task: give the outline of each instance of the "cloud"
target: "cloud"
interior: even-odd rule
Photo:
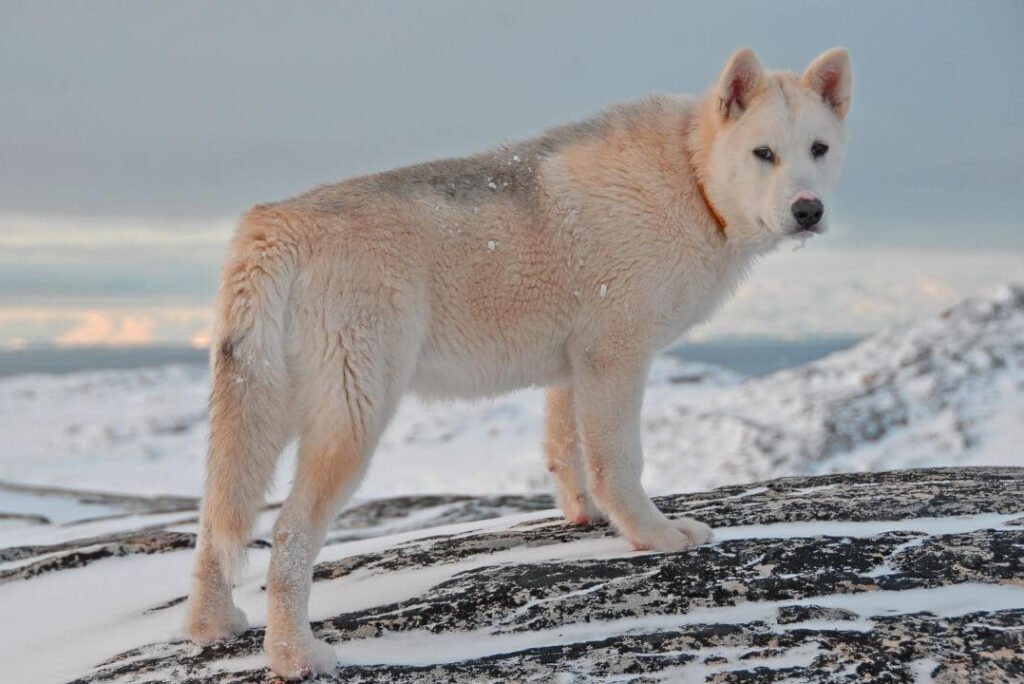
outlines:
[[[116,316],[100,311],[89,311],[82,314],[80,323],[58,337],[56,343],[63,346],[100,345],[128,346],[148,344],[154,340],[156,321],[150,316],[138,314],[131,314]]]
[[[191,337],[189,342],[191,347],[202,349],[209,347],[212,336],[212,326],[208,325],[196,331]]]
[[[85,305],[4,306],[0,299],[0,346],[8,345],[29,346],[44,344],[78,345],[93,344],[185,344],[211,327],[213,315],[213,306],[169,306],[156,304],[145,298],[122,298],[97,299]]]
[[[154,339],[155,322],[152,318],[144,316],[126,316],[120,323],[119,329],[107,340],[106,344],[121,345],[128,345],[145,344],[150,342]]]
[[[883,248],[834,248],[823,240],[795,253],[782,249],[756,265],[749,280],[712,320],[693,331],[690,339],[707,339],[736,336],[761,336],[781,338],[862,335],[921,316],[934,314],[964,297],[989,294],[1024,273],[1024,250],[922,250]],[[121,295],[70,306],[4,306],[0,299],[0,345],[50,344],[79,345],[188,344],[198,348],[209,346],[214,314],[213,304],[202,306],[159,305],[145,295]]]
[[[99,312],[89,312],[83,315],[83,320],[75,327],[58,337],[57,343],[63,345],[96,344],[106,339],[114,332],[115,324],[109,315]]]
[[[1024,68],[1018,36],[1024,2],[952,3],[927,2],[817,3],[811,13],[800,3],[704,3],[697,14],[689,2],[650,0],[639,13],[629,2],[573,0],[551,3],[388,2],[384,3],[301,2],[287,14],[257,11],[241,0],[212,3],[116,3],[63,3],[58,22],[49,3],[4,2],[0,27],[2,100],[0,210],[165,216],[236,215],[254,202],[286,197],[320,183],[408,163],[478,151],[655,91],[705,93],[733,49],[751,42],[771,67],[800,70],[836,36],[851,50],[856,71],[851,144],[837,202],[863,217],[858,237],[917,244],[1021,244],[1016,189],[1024,172],[1024,129],[1019,124],[1024,88],[1006,87]],[[187,58],[169,36],[188,36]],[[997,92],[999,106],[979,106]],[[880,223],[898,219],[895,231]]]

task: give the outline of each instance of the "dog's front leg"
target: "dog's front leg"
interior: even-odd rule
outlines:
[[[557,500],[567,522],[576,525],[588,525],[600,519],[601,515],[595,506],[587,489],[585,467],[576,422],[572,389],[568,387],[549,387],[546,394],[545,448],[549,469],[555,479]]]
[[[708,525],[687,518],[670,520],[655,507],[641,486],[642,458],[640,431],[640,414],[649,359],[623,353],[620,348],[609,354],[589,352],[574,371],[576,386],[575,394],[591,492],[598,506],[622,534],[638,549],[675,551],[707,542],[713,537]]]

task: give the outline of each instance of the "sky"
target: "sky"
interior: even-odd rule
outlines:
[[[791,336],[866,332],[1024,274],[1024,226],[1017,208],[1024,173],[1023,2],[680,2],[676,1],[386,2],[61,2],[5,0],[0,6],[0,309],[0,345],[177,342],[204,343],[220,264],[235,218],[256,202],[283,198],[325,182],[423,160],[476,152],[653,92],[705,93],[735,48],[753,46],[767,67],[801,71],[817,54],[837,44],[849,48],[854,63],[854,92],[845,172],[835,198],[835,232],[803,252],[769,260],[703,335],[776,334]],[[815,294],[784,295],[798,280]]]

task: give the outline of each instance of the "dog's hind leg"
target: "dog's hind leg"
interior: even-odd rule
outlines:
[[[568,387],[549,387],[546,392],[545,449],[549,469],[555,479],[557,500],[566,520],[572,524],[585,525],[596,521],[602,516],[588,493],[582,452],[579,439],[573,402],[573,390]]]
[[[296,361],[301,370],[296,377],[300,432],[297,470],[293,485],[274,527],[272,554],[267,583],[268,617],[265,646],[272,671],[287,679],[299,679],[333,670],[336,663],[333,647],[314,637],[307,617],[313,562],[323,543],[329,523],[360,481],[372,452],[411,377],[418,351],[416,343],[406,344],[411,330],[382,322],[384,315],[368,315],[363,323],[346,324],[341,331],[318,330],[313,337],[328,338],[327,349],[317,349]]]
[[[278,455],[291,436],[289,385],[284,355],[284,312],[291,284],[290,251],[276,238],[260,233],[265,224],[252,214],[242,225],[233,255],[225,267],[213,357],[213,373],[210,403],[210,433],[205,494],[203,498],[192,585],[187,610],[186,631],[190,639],[201,645],[230,638],[247,629],[245,617],[232,601],[231,586],[274,471]]]

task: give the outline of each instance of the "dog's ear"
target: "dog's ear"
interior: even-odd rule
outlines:
[[[812,62],[802,77],[802,82],[813,91],[819,94],[822,98],[834,111],[839,118],[843,119],[849,110],[852,85],[852,76],[850,60],[848,52],[842,48],[833,48],[823,53]]]
[[[720,111],[725,119],[734,119],[739,117],[746,109],[753,94],[761,81],[763,74],[763,69],[754,51],[748,48],[742,48],[733,54],[720,76],[717,87]]]

